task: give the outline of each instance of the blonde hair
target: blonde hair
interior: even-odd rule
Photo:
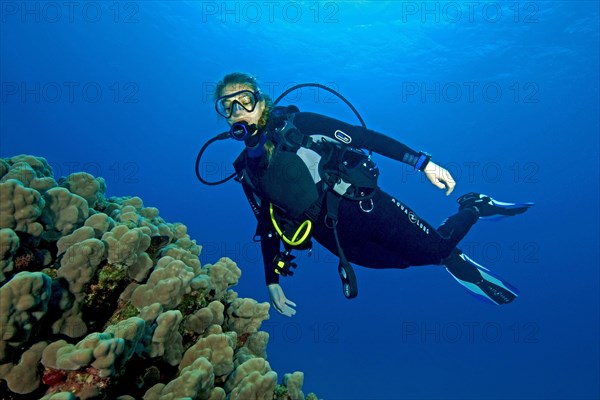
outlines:
[[[256,77],[246,73],[239,72],[236,72],[225,75],[223,79],[217,83],[214,94],[214,98],[215,102],[219,97],[221,97],[226,86],[233,85],[242,85],[250,87],[252,91],[259,95],[261,100],[265,100],[265,108],[259,120],[258,125],[260,129],[266,126],[270,113],[273,108],[273,102],[269,95],[266,94],[261,91],[258,85]]]
[[[261,100],[265,100],[265,108],[258,121],[258,128],[261,129],[266,126],[271,112],[274,107],[273,102],[269,95],[266,94],[261,91],[258,85],[256,77],[246,73],[240,72],[235,72],[226,75],[217,83],[214,94],[214,100],[216,101],[222,94],[226,86],[233,85],[242,85],[250,87],[252,91],[260,95]],[[275,147],[273,143],[268,139],[264,146],[267,157],[266,156],[267,161],[270,161]]]

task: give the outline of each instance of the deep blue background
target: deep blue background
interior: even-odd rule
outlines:
[[[239,187],[234,182],[214,189],[198,184],[192,168],[200,144],[226,127],[214,114],[210,90],[225,73],[242,70],[256,74],[273,97],[297,82],[315,81],[338,89],[358,108],[370,127],[430,153],[453,173],[458,184],[450,199],[408,168],[378,155],[383,187],[414,208],[423,218],[436,225],[456,209],[455,197],[470,190],[488,193],[501,200],[536,201],[536,207],[520,218],[478,224],[461,244],[468,254],[521,289],[520,299],[506,307],[493,307],[475,301],[441,268],[427,267],[398,271],[357,270],[361,295],[351,302],[342,297],[335,258],[319,247],[311,259],[302,254],[296,276],[283,282],[287,296],[298,304],[298,313],[292,320],[275,313],[262,327],[272,335],[267,358],[277,372],[305,371],[305,392],[314,391],[323,399],[597,399],[599,395],[599,180],[598,3],[591,1],[494,3],[402,2],[162,2],[82,2],[70,9],[62,2],[1,2],[1,157],[27,153],[47,158],[57,177],[81,170],[106,178],[109,195],[137,195],[169,221],[186,223],[191,237],[203,245],[202,263],[214,262],[224,254],[236,260],[244,274],[237,290],[241,296],[268,301],[258,247],[251,241],[255,221]],[[304,109],[356,121],[343,104],[323,91],[305,89],[288,98]],[[215,179],[231,172],[230,164],[240,150],[239,144],[221,142],[210,149],[202,168]]]

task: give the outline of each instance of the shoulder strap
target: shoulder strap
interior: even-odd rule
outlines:
[[[245,170],[247,161],[246,158],[246,153],[244,149],[237,157],[234,161],[233,164],[234,169],[237,175],[235,179],[235,180],[239,182],[240,180],[240,176],[244,170]]]
[[[233,164],[235,170],[237,175],[235,180],[239,182],[241,185],[245,195],[257,220],[257,226],[254,237],[254,241],[260,241],[262,236],[270,230],[268,215],[268,212],[259,191],[250,178],[250,176],[247,171],[247,163],[246,152],[242,151]]]

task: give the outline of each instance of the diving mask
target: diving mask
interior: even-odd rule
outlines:
[[[258,103],[262,98],[261,92],[255,92],[247,89],[219,97],[215,104],[215,108],[218,114],[226,118],[230,118],[234,112],[234,108],[236,105],[248,112],[253,112]]]

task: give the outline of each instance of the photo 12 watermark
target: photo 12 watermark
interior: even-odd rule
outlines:
[[[523,82],[515,81],[509,83],[492,81],[481,82],[477,81],[424,82],[411,81],[401,83],[401,102],[406,103],[443,103],[452,104],[459,103],[464,104],[483,103],[490,104],[510,102],[521,104],[536,104],[540,102],[540,85],[532,81]]]
[[[540,260],[541,244],[536,241],[528,240],[530,241],[516,241],[506,242],[488,241],[484,242],[474,241],[462,241],[459,246],[466,255],[484,264],[510,263],[515,264],[539,264]]]
[[[0,98],[2,104],[14,104],[18,103],[25,104],[63,104],[86,103],[91,104],[104,103],[135,104],[140,102],[140,86],[138,82],[130,81],[126,82],[74,81],[50,81],[46,82],[36,81],[2,81]]]
[[[506,22],[526,24],[533,24],[539,22],[540,5],[536,2],[489,2],[467,1],[460,2],[452,1],[403,1],[398,4],[401,14],[402,23],[419,22],[423,24],[428,23],[484,23],[495,24],[501,22]]]
[[[451,344],[473,344],[486,343],[490,344],[501,343],[530,344],[540,343],[540,325],[533,321],[519,321],[508,323],[502,323],[490,321],[464,321],[460,322],[452,321],[445,322],[435,321],[402,321],[399,340],[404,344],[438,344],[442,343]]]
[[[334,24],[339,22],[340,3],[329,1],[298,2],[294,1],[202,1],[201,6],[202,23],[214,22],[229,23],[249,23],[253,24],[282,22],[289,23],[311,22],[315,23]]]
[[[52,24],[63,23],[72,24],[81,23],[96,24],[100,23],[133,24],[140,22],[140,7],[138,2],[126,1],[1,1],[0,6],[0,19],[3,24],[19,23],[24,24]]]
[[[69,161],[55,162],[49,161],[48,164],[52,168],[53,174],[56,180],[70,175],[76,173],[87,173],[96,178],[103,178],[108,185],[113,184],[136,184],[140,183],[140,173],[141,169],[139,163],[134,161],[97,161],[88,160],[84,161]]]
[[[514,161],[486,161],[488,162],[474,161],[448,162],[440,163],[441,167],[445,168],[456,183],[462,183],[475,184],[479,183],[488,184],[538,184],[542,182],[541,173],[541,165],[538,161],[526,160],[516,160]],[[417,178],[422,183],[428,182],[428,178],[422,173],[411,166],[406,164],[400,164],[400,183],[406,183]]]
[[[331,321],[301,322],[301,323],[292,321],[283,323],[270,321],[266,321],[262,323],[261,329],[269,334],[269,342],[273,344],[282,342],[288,344],[309,344],[339,344],[341,340],[341,327],[337,322]]]
[[[202,250],[200,256],[200,260],[202,264],[211,264],[224,257],[226,257],[234,261],[237,265],[252,264],[262,264],[262,254],[260,244],[260,242],[255,242],[250,239],[246,241],[202,241]]]

